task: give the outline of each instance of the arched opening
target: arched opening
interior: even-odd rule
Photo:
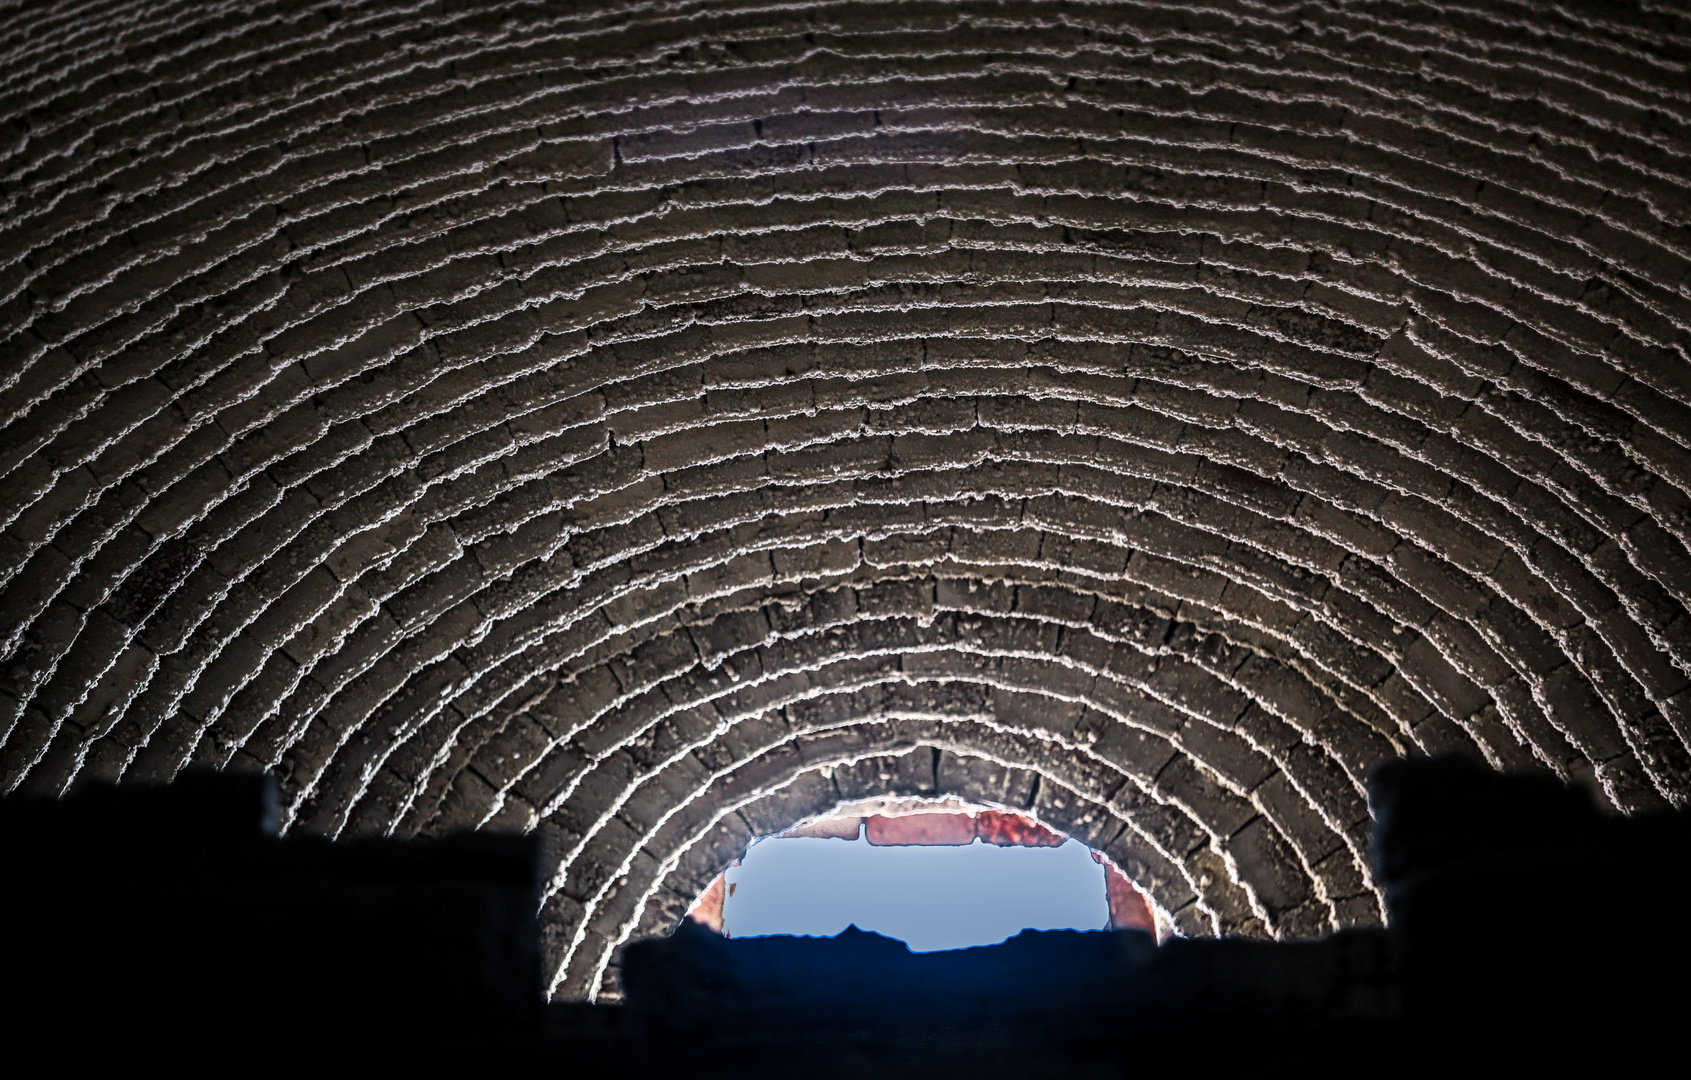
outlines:
[[[755,839],[742,857],[713,879],[688,912],[692,920],[733,938],[775,935],[832,936],[851,926],[901,940],[917,952],[995,944],[1026,930],[1142,929],[1161,941],[1173,931],[1170,919],[1110,858],[1020,812],[955,799],[884,798],[843,805],[774,834]]]

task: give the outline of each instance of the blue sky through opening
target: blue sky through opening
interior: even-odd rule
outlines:
[[[997,943],[1025,929],[1104,929],[1109,921],[1103,869],[1084,845],[1072,839],[1055,848],[1001,847],[976,841],[967,846],[873,846],[861,837],[854,841],[817,838],[775,838],[755,843],[739,865],[727,871],[726,881],[735,887],[724,908],[726,929],[734,938],[778,934],[833,936],[850,924],[907,942],[913,951],[931,951]]]

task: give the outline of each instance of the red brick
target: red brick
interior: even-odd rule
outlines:
[[[976,816],[976,835],[984,842],[1001,846],[1052,847],[1061,845],[1068,838],[1022,815],[996,811],[984,811]]]
[[[1153,934],[1157,933],[1156,921],[1150,902],[1143,892],[1131,881],[1107,858],[1094,853],[1093,857],[1103,865],[1105,873],[1105,884],[1110,914],[1110,928],[1142,930]]]
[[[866,819],[868,843],[879,846],[942,846],[967,845],[975,839],[975,820],[972,815],[953,813],[927,813],[899,816],[874,816]]]
[[[719,933],[723,933],[724,921],[724,904],[726,897],[725,876],[718,874],[688,912],[689,917]]]

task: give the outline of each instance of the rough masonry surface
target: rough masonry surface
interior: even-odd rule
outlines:
[[[615,997],[617,948],[668,928],[751,837],[868,797],[946,796],[1023,811],[1107,854],[1187,933],[1304,938],[1382,918],[1367,851],[1366,770],[1396,755],[1453,752],[1587,783],[1622,813],[1691,799],[1691,17],[1679,3],[888,2],[230,3],[0,3],[0,789],[57,794],[87,779],[159,780],[191,765],[273,772],[289,832],[402,837],[480,827],[537,831],[546,849],[546,972],[556,998]]]

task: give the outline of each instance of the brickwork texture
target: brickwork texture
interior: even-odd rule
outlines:
[[[500,829],[538,833],[545,853],[545,971],[554,998],[595,998],[622,944],[669,929],[749,840],[858,799],[945,796],[1027,814],[1107,855],[1186,933],[1304,939],[1383,917],[1368,853],[1367,770],[1390,757],[1447,752],[1584,783],[1621,814],[1687,804],[1691,771],[1691,16],[1671,3],[1063,3],[1044,0],[232,3],[0,2],[0,790],[53,794],[88,780],[164,780],[190,765],[273,773],[286,832],[348,837]]]

